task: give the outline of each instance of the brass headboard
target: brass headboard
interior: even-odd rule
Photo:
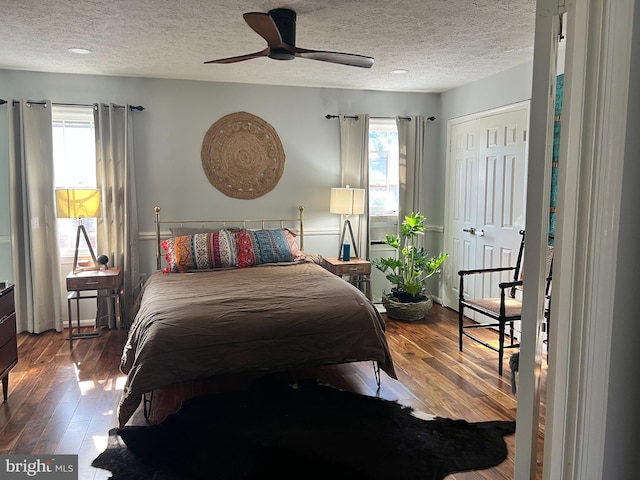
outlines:
[[[304,208],[301,204],[298,208],[299,212],[298,218],[240,219],[210,220],[161,220],[160,217],[161,206],[154,206],[155,218],[156,258],[157,269],[160,270],[163,256],[161,252],[161,225],[186,226],[197,226],[203,228],[220,229],[230,227],[239,227],[244,229],[261,228],[259,229],[274,228],[287,228],[287,225],[296,225],[295,231],[298,237],[300,250],[304,251]]]

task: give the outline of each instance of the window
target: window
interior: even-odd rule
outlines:
[[[54,173],[54,188],[96,188],[96,165],[94,120],[92,107],[75,107],[53,106],[52,113],[53,149]],[[58,231],[58,240],[61,256],[73,256],[76,240],[78,219],[57,219]],[[82,220],[92,245],[95,249],[97,240],[96,229],[97,222],[95,218],[88,218]],[[80,254],[88,255],[88,250],[85,243],[81,239],[80,246]]]
[[[386,233],[390,233],[397,225],[397,218],[399,207],[399,148],[397,127],[394,119],[370,119],[369,134],[369,209],[371,242],[382,242]]]
[[[399,194],[399,157],[398,136],[395,120],[391,119],[376,119],[370,120],[369,137],[369,184],[370,216],[383,216],[396,215],[398,210]]]

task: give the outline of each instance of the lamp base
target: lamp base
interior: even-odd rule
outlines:
[[[79,223],[77,232],[73,268],[73,273],[78,273],[82,271],[88,271],[99,270],[99,265],[96,258],[90,242],[88,235],[84,226],[82,223]],[[80,237],[81,232],[83,234],[91,256],[92,260],[78,261],[78,253],[79,249]]]
[[[340,240],[340,248],[338,256],[338,259],[343,260],[343,249],[345,236],[347,228],[348,228],[351,240],[351,244],[353,248],[353,252],[355,257],[359,257],[355,240],[351,224],[349,219],[347,218],[344,223],[342,232]]]

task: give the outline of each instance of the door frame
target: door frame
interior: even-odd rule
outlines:
[[[616,286],[617,252],[619,240],[622,180],[625,160],[625,141],[631,58],[631,41],[634,24],[634,0],[586,0],[566,3],[568,27],[559,170],[558,208],[553,296],[550,317],[563,320],[555,323],[550,341],[550,361],[547,397],[547,425],[545,429],[544,478],[603,478],[604,469],[609,379]],[[520,354],[521,382],[531,394],[534,383],[535,349],[528,348]],[[537,0],[537,21],[547,29],[556,21],[551,6],[555,3],[555,12],[564,11],[564,6],[549,0]],[[534,59],[534,84],[539,86],[539,95],[531,101],[541,103],[545,83],[542,73],[544,66],[537,70]],[[543,35],[539,36],[537,25],[535,51],[548,55],[554,48]],[[516,475],[527,470],[516,452]],[[521,434],[531,434],[526,430],[517,434],[516,441],[520,449]],[[525,255],[525,270],[534,261]],[[529,189],[540,194],[540,186]]]

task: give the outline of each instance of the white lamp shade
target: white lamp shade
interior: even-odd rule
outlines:
[[[101,216],[100,205],[100,189],[55,189],[56,205],[56,214],[57,218],[96,218]]]
[[[347,188],[331,188],[330,207],[330,212],[336,214],[352,215],[353,214],[364,214],[365,200],[365,189],[345,187]]]

